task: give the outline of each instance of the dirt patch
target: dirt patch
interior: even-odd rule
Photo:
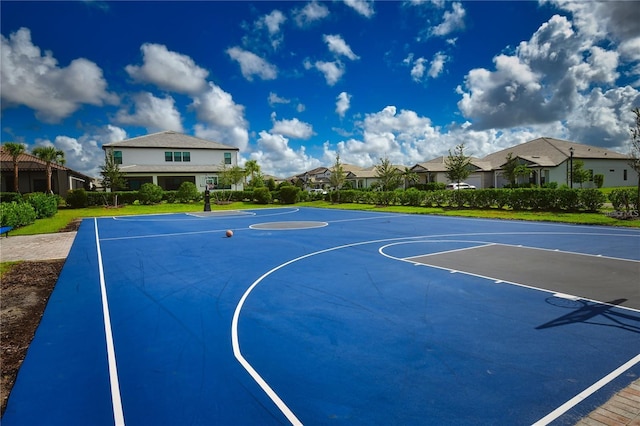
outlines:
[[[8,397],[16,378],[17,373],[25,357],[27,351],[64,263],[64,259],[51,261],[34,261],[22,262],[13,266],[7,273],[3,274],[0,280],[0,290],[2,297],[2,301],[0,309],[0,322],[2,326],[0,336],[1,363],[0,368],[1,378],[0,383],[1,413],[4,414]]]
[[[79,218],[73,220],[65,227],[58,231],[59,232],[70,232],[77,231],[79,227],[82,220],[83,219]]]

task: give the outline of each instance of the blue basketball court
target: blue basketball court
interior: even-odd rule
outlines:
[[[290,207],[257,210],[85,219],[82,224],[10,396],[2,425],[280,425],[284,424],[415,425],[573,424],[640,376],[640,230],[513,221],[503,221]]]

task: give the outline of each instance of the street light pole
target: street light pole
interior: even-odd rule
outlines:
[[[570,188],[573,189],[573,162],[574,148],[572,147],[571,146],[569,150],[570,152]]]

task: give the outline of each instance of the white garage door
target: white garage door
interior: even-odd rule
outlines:
[[[481,176],[479,175],[472,174],[464,181],[467,183],[474,186],[478,189],[482,188],[481,180]]]

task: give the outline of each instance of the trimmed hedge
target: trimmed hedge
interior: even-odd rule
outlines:
[[[284,186],[280,188],[280,193],[278,198],[282,204],[294,204],[298,201],[298,197],[300,192],[300,188],[293,186]]]
[[[72,190],[68,191],[66,201],[67,205],[72,208],[83,208],[88,206],[88,198],[87,193],[84,189],[80,188],[81,189]]]

